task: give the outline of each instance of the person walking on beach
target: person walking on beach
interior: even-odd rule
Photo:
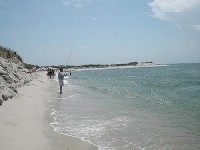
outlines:
[[[61,68],[60,67],[60,72],[58,73],[58,77],[60,88],[60,94],[62,94],[62,86],[64,86],[64,76],[68,75],[62,71],[64,70]]]

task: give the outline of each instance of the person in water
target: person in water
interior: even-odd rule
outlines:
[[[62,88],[64,85],[64,76],[67,76],[67,74],[63,72],[63,70],[64,69],[60,68],[60,72],[58,73],[58,77],[60,88],[60,94],[62,94]]]

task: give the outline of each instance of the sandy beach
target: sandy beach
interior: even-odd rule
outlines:
[[[48,79],[45,72],[41,72],[37,74],[37,78],[28,83],[24,86],[18,88],[18,94],[13,98],[3,103],[3,104],[0,108],[0,150],[96,150],[99,148],[79,139],[68,136],[63,135],[56,133],[50,125],[51,122],[53,121],[50,115],[50,111],[47,104],[48,99],[57,89],[57,84],[55,80]]]

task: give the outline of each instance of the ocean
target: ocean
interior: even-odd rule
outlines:
[[[76,137],[89,142],[98,146],[100,150],[196,150],[200,149],[200,64],[173,64],[169,65],[152,67],[122,68],[75,71],[71,75],[65,78],[65,85],[63,88],[64,93],[61,95],[57,92],[49,101],[52,112],[51,115],[55,118],[51,125],[56,132],[70,136]]]

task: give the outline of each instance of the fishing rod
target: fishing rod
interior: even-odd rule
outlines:
[[[73,50],[73,48],[70,52],[70,54],[67,61],[67,67],[69,62],[69,61],[71,57]]]

